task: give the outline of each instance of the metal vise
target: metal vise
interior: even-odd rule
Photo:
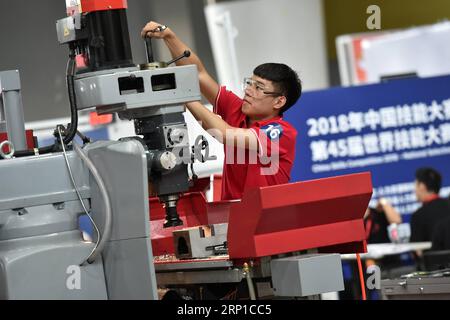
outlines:
[[[204,258],[227,253],[227,238],[228,224],[218,224],[185,229],[173,232],[173,236],[174,240],[176,257],[180,259],[191,259]]]

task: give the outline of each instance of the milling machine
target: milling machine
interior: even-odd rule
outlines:
[[[55,142],[52,146],[38,148],[25,132],[18,70],[0,73],[1,94],[0,103],[0,130],[5,131],[0,149],[0,299],[157,299],[156,284],[150,236],[149,193],[158,196],[166,211],[165,228],[183,224],[177,213],[177,202],[190,185],[188,166],[206,146],[202,140],[191,152],[184,115],[185,103],[200,100],[197,66],[170,67],[173,62],[159,63],[153,61],[151,43],[147,43],[148,62],[141,65],[133,64],[126,14],[127,0],[79,0],[67,2],[67,17],[56,22],[59,43],[69,46],[69,58],[66,77],[71,110],[71,123],[66,126],[60,125],[54,130]],[[95,107],[98,114],[117,113],[120,118],[134,121],[137,137],[124,138],[117,141],[101,141],[92,143],[77,130],[77,111]],[[84,241],[78,226],[78,218],[85,214],[89,215],[95,228],[94,242]],[[77,133],[86,144],[81,148],[73,140]],[[179,59],[190,55],[186,51]]]

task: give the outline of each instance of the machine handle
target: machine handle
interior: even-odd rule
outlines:
[[[175,63],[184,58],[187,58],[191,56],[191,52],[188,50],[186,50],[182,55],[166,63],[167,67],[168,66],[174,63]]]
[[[154,58],[152,42],[151,38],[145,38],[146,54],[147,59],[147,63],[151,63],[155,62]]]

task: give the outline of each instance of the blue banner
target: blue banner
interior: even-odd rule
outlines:
[[[415,169],[425,166],[433,167],[441,173],[443,178],[443,188],[440,195],[448,196],[450,190],[450,75],[435,78],[397,80],[381,84],[314,91],[305,93],[297,104],[286,114],[285,119],[295,126],[298,131],[295,162],[292,174],[292,181],[302,181],[347,174],[368,171],[372,173],[374,194],[371,205],[375,205],[378,198],[383,197],[389,200],[403,216],[404,222],[409,222],[410,214],[419,207],[414,192]]]

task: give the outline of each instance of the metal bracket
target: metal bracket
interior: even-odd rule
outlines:
[[[18,70],[12,70],[8,71],[4,71],[0,72],[0,94],[4,92],[13,91],[17,91],[21,90],[20,75]]]

